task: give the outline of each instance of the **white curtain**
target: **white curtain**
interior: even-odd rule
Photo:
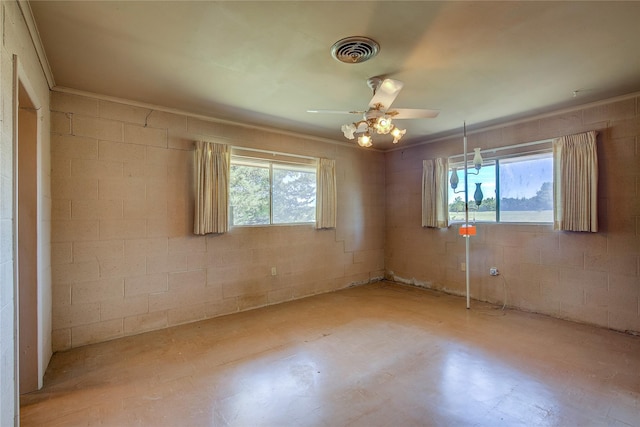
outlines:
[[[316,202],[316,229],[336,228],[337,198],[335,160],[332,159],[318,158],[317,175]]]
[[[436,158],[438,159],[423,160],[422,199],[422,227],[444,228],[448,228],[448,182],[447,178],[448,172],[448,160],[445,158]]]
[[[196,183],[194,225],[194,235],[204,235],[210,233],[224,233],[228,231],[228,194],[230,163],[230,150],[227,145],[201,141],[196,141],[195,146],[195,177]]]
[[[596,139],[596,131],[592,131],[584,133],[553,139],[554,183],[554,230],[561,230],[597,232],[598,227],[597,216],[597,201],[598,169]]]

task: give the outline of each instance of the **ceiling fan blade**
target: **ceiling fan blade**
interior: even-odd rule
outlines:
[[[335,110],[315,109],[311,109],[306,111],[309,113],[330,114],[364,114],[364,111],[353,111]]]
[[[391,79],[384,79],[377,88],[374,95],[369,103],[369,108],[375,108],[377,104],[383,105],[380,110],[384,112],[389,109],[389,108],[399,93],[403,86],[403,82]]]
[[[394,109],[387,112],[391,115],[392,113],[394,119],[407,119],[430,118],[436,118],[439,114],[439,110],[425,109]]]

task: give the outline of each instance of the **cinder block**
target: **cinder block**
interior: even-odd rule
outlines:
[[[100,302],[109,299],[120,298],[124,297],[124,279],[120,278],[109,278],[94,281],[74,283],[72,287],[72,305],[85,303]]]
[[[144,200],[146,196],[146,181],[142,178],[101,178],[98,182],[98,198],[101,200]]]
[[[169,253],[185,252],[189,253],[202,252],[206,252],[206,239],[202,236],[182,236],[180,237],[170,238],[168,242],[168,249]]]
[[[121,240],[106,240],[102,241],[73,242],[73,260],[76,262],[82,262],[96,260],[99,262],[108,259],[122,259],[124,252],[124,242]]]
[[[65,199],[55,199],[52,201],[51,214],[51,220],[71,220],[71,200]]]
[[[502,128],[502,141],[508,141],[507,145],[523,143],[539,140],[541,139],[540,134],[540,123],[537,119]]]
[[[72,117],[72,131],[73,135],[84,136],[108,141],[123,142],[123,123],[121,122],[93,117],[78,115],[77,114]]]
[[[51,189],[53,199],[93,200],[98,199],[98,180],[91,178],[79,179],[75,178],[53,177],[51,181]]]
[[[104,240],[115,239],[134,239],[146,237],[146,219],[138,220],[130,219],[126,220],[104,219],[100,220],[99,229],[100,239]]]
[[[610,310],[608,313],[608,322],[607,326],[610,328],[621,331],[629,331],[640,332],[640,317],[637,312],[635,313],[628,311],[622,311],[615,309],[617,310]],[[636,297],[636,303],[640,305],[640,302]]]
[[[205,305],[205,317],[210,318],[233,313],[238,312],[238,307],[237,298],[233,297],[233,298],[224,299],[218,302],[214,303],[209,303]]]
[[[236,282],[227,283],[223,283],[222,287],[223,291],[223,298],[237,297],[239,298],[248,295],[261,295],[266,298],[267,293],[270,289],[269,283],[265,280],[248,280],[244,279]],[[242,306],[239,301],[239,306],[242,307]]]
[[[103,160],[107,160],[127,162],[144,162],[146,158],[146,147],[144,146],[119,142],[107,141],[99,141],[98,147],[99,159]]]
[[[114,319],[105,321],[80,326],[72,327],[72,346],[75,347],[105,341],[124,336],[123,319]]]
[[[52,279],[54,284],[63,283],[72,283],[95,280],[99,279],[99,267],[98,262],[94,260],[94,261],[83,262],[67,264],[60,264],[52,265]]]
[[[125,240],[125,256],[129,257],[130,256],[144,255],[149,256],[166,255],[168,252],[167,248],[168,246],[168,238],[164,237],[158,238],[132,239]]]
[[[71,133],[72,120],[70,115],[65,113],[59,112],[51,112],[51,132],[55,134],[68,135]]]
[[[187,130],[187,116],[155,110],[147,117],[147,124],[152,127],[168,129],[169,133],[178,134],[184,134]]]
[[[636,113],[636,102],[635,98],[632,98],[611,103],[601,104],[594,107],[587,108],[583,110],[583,117],[584,123],[589,124],[605,121],[620,120],[631,119],[635,117]]]
[[[54,353],[57,352],[67,350],[71,348],[71,328],[65,328],[53,330],[51,335],[52,343],[52,350]]]
[[[63,242],[55,243],[55,242],[51,244],[51,261],[52,265],[63,264],[67,264],[72,262],[72,242]]]
[[[72,219],[76,220],[99,219],[123,219],[123,200],[75,200],[71,202],[71,211]]]
[[[81,177],[85,178],[90,177],[100,178],[123,177],[123,162],[89,159],[73,159],[71,162],[71,177]]]
[[[205,304],[202,303],[194,305],[167,310],[168,319],[169,326],[172,326],[202,320],[205,318]]]
[[[196,271],[175,272],[169,273],[168,280],[169,290],[180,289],[186,292],[195,292],[202,291],[206,284],[206,270],[194,270]]]
[[[293,299],[293,287],[287,287],[285,288],[273,290],[268,292],[268,300],[269,304],[274,304],[289,301]]]
[[[173,149],[182,150],[192,152],[194,148],[194,140],[187,136],[175,135],[169,134],[168,139],[168,148]]]
[[[147,117],[151,114],[152,110],[145,108],[114,102],[103,100],[98,100],[98,107],[99,117],[123,122],[144,125]]]
[[[99,304],[95,303],[90,303],[88,304],[62,305],[54,306],[52,313],[52,324],[54,330],[58,329],[67,328],[80,325],[93,323],[99,321]]]
[[[128,277],[141,275],[146,273],[146,257],[142,256],[137,256],[133,257],[113,258],[104,259],[100,261],[100,275],[102,278],[121,277]]]
[[[79,241],[98,240],[98,220],[72,220],[70,221],[52,220],[52,229],[51,242],[58,242]]]
[[[162,129],[142,126],[126,124],[124,130],[124,139],[125,143],[167,148],[167,133],[166,129]]]
[[[148,313],[148,296],[146,295],[139,296],[120,298],[105,300],[100,302],[100,316],[101,320],[118,319],[118,318],[122,319],[126,317]]]
[[[165,237],[170,235],[171,225],[169,222],[168,218],[164,217],[165,218],[152,218],[147,221],[148,229],[147,237],[154,238]]]
[[[167,311],[162,311],[160,312],[156,312],[128,317],[124,319],[124,331],[126,335],[131,335],[143,332],[165,328],[168,326]]]
[[[186,271],[187,259],[186,254],[173,254],[169,255],[147,256],[147,274],[175,272]]]
[[[160,273],[158,274],[150,274],[133,277],[129,277],[125,278],[125,296],[129,297],[154,293],[160,293],[168,291],[168,277],[167,273]]]
[[[174,150],[170,150],[161,147],[147,146],[147,160],[148,164],[162,166],[166,167],[168,164],[172,156],[176,153],[181,153]]]
[[[268,294],[266,292],[262,294],[248,295],[237,296],[239,310],[241,311],[249,309],[261,307],[265,306],[269,304]]]
[[[173,309],[198,304],[203,302],[202,292],[185,292],[181,289],[174,288],[162,293],[154,293],[149,295],[149,312],[158,312],[169,309]]]
[[[144,219],[163,218],[167,218],[167,204],[166,200],[160,200],[130,199],[128,200],[124,200],[124,219]]]
[[[53,134],[51,137],[51,150],[53,159],[63,158],[70,159],[74,158],[89,159],[98,159],[98,143],[97,139],[72,135],[59,135]],[[55,161],[52,164],[53,167],[57,166]]]
[[[190,270],[207,269],[209,266],[209,255],[205,252],[198,252],[194,253],[187,253],[187,269]]]
[[[71,176],[71,163],[72,159],[66,158],[58,157],[54,155],[52,158],[51,171],[51,177],[55,177],[70,178]]]
[[[72,303],[71,298],[71,289],[72,285],[69,283],[55,283],[52,287],[52,306],[59,307],[57,306],[67,307]]]
[[[243,268],[234,266],[227,267],[223,266],[217,267],[211,267],[207,269],[207,285],[218,285],[224,283],[232,283],[240,280],[243,276]]]
[[[54,91],[51,93],[50,104],[51,102],[50,108],[52,111],[79,114],[96,117],[98,110],[98,100],[94,98],[78,95]]]

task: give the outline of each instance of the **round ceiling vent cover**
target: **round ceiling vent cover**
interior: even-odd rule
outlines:
[[[350,64],[361,63],[366,61],[376,56],[379,50],[379,46],[377,42],[367,37],[354,36],[342,39],[336,42],[331,48],[331,54],[333,58],[341,62]]]

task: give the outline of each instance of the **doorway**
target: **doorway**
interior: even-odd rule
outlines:
[[[16,214],[17,246],[16,257],[17,263],[19,312],[18,317],[19,329],[18,333],[19,353],[19,393],[22,394],[37,390],[39,386],[38,331],[38,226],[38,175],[37,171],[38,165],[37,145],[38,135],[38,112],[22,83],[18,85],[18,110],[16,178]]]

